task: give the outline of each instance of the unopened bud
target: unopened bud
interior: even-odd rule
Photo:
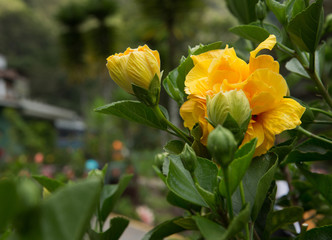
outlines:
[[[265,19],[266,15],[266,6],[264,1],[259,0],[256,4],[255,9],[257,19],[261,21]]]
[[[155,165],[160,169],[162,169],[163,164],[164,164],[165,159],[169,154],[167,152],[163,152],[163,153],[156,154],[154,160]]]
[[[237,143],[231,131],[225,128],[220,125],[219,125],[209,134],[208,139],[207,147],[210,153],[217,163],[219,164],[223,167],[227,167],[233,159],[235,151],[237,150]]]
[[[196,167],[196,163],[197,159],[195,151],[187,144],[186,143],[183,149],[183,150],[180,155],[180,158],[185,168],[186,169],[190,172],[194,172],[194,171]]]
[[[232,90],[225,92],[220,92],[213,97],[208,97],[207,102],[207,112],[209,120],[215,125],[223,125],[229,113],[237,123],[240,126],[246,121],[251,114],[250,105],[248,100],[245,94],[242,90]]]

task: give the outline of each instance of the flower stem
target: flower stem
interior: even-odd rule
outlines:
[[[328,139],[324,138],[314,134],[309,131],[304,129],[305,128],[299,127],[298,126],[297,130],[302,133],[306,136],[312,138],[325,142],[332,145],[332,141]]]
[[[230,221],[233,219],[233,211],[232,202],[229,186],[229,180],[227,168],[224,168],[222,167],[223,172],[224,176],[225,186],[226,184],[226,194],[227,208],[229,213]]]
[[[241,180],[240,185],[240,191],[241,197],[242,207],[244,206],[246,202],[245,201],[245,197],[243,183]],[[250,240],[250,234],[249,227],[249,223],[245,225],[246,239],[246,240]]]
[[[191,145],[192,143],[189,139],[189,138],[186,133],[185,133],[170,122],[164,115],[160,109],[158,105],[157,105],[152,108],[154,112],[160,120],[164,122],[171,130],[173,130],[176,135],[181,138],[186,142]]]
[[[332,118],[332,112],[323,110],[318,108],[310,107],[310,110],[313,111],[321,113]]]

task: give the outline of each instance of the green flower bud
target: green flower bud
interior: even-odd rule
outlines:
[[[156,154],[154,160],[155,165],[160,169],[162,169],[162,167],[166,157],[169,155],[167,152],[163,152],[163,153]]]
[[[232,132],[225,128],[220,125],[219,125],[209,134],[208,138],[207,147],[214,160],[223,167],[227,167],[233,159],[235,151],[237,150],[237,143],[232,133]]]
[[[208,97],[207,102],[207,114],[209,119],[215,126],[219,124],[219,125],[223,125],[229,113],[238,124],[240,126],[247,120],[251,113],[250,106],[249,102],[246,96],[242,90],[233,90],[225,92],[220,92],[213,97]]]
[[[255,9],[257,19],[261,21],[265,19],[266,15],[266,6],[264,1],[259,0],[256,4]]]
[[[194,171],[196,167],[196,163],[197,159],[195,151],[187,144],[186,143],[183,149],[183,150],[180,155],[180,158],[185,168],[186,169],[190,172],[194,172]]]

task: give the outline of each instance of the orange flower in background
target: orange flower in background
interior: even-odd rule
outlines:
[[[214,129],[207,121],[206,99],[207,95],[211,98],[220,92],[226,92],[232,90],[242,90],[245,94],[249,102],[252,113],[252,118],[250,122],[242,144],[247,142],[256,137],[258,140],[255,155],[257,156],[265,153],[274,145],[275,135],[289,129],[292,129],[301,124],[300,118],[306,109],[293,99],[283,98],[289,94],[288,86],[285,80],[279,73],[279,63],[273,59],[271,55],[263,55],[257,56],[258,52],[264,49],[272,49],[276,43],[276,39],[274,35],[270,35],[267,39],[258,46],[255,50],[250,53],[250,59],[248,64],[244,61],[236,56],[235,49],[227,47],[222,50],[214,50],[195,56],[191,56],[194,62],[194,66],[186,77],[185,84],[185,91],[188,95],[188,99],[181,107],[180,114],[184,121],[184,126],[190,129],[198,122],[204,132],[201,141],[206,146],[208,133]]]

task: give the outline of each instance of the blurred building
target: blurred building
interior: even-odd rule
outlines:
[[[29,95],[29,83],[27,79],[14,70],[10,69],[7,69],[7,64],[4,56],[0,55],[0,160],[6,155],[10,145],[9,129],[12,124],[4,115],[5,109],[15,109],[23,119],[31,121],[36,120],[40,121],[40,120],[49,122],[54,128],[56,132],[56,139],[53,140],[56,142],[57,147],[64,148],[70,147],[71,148],[80,148],[83,144],[83,135],[85,128],[85,124],[77,113],[71,110],[52,105],[43,102],[33,101]]]

